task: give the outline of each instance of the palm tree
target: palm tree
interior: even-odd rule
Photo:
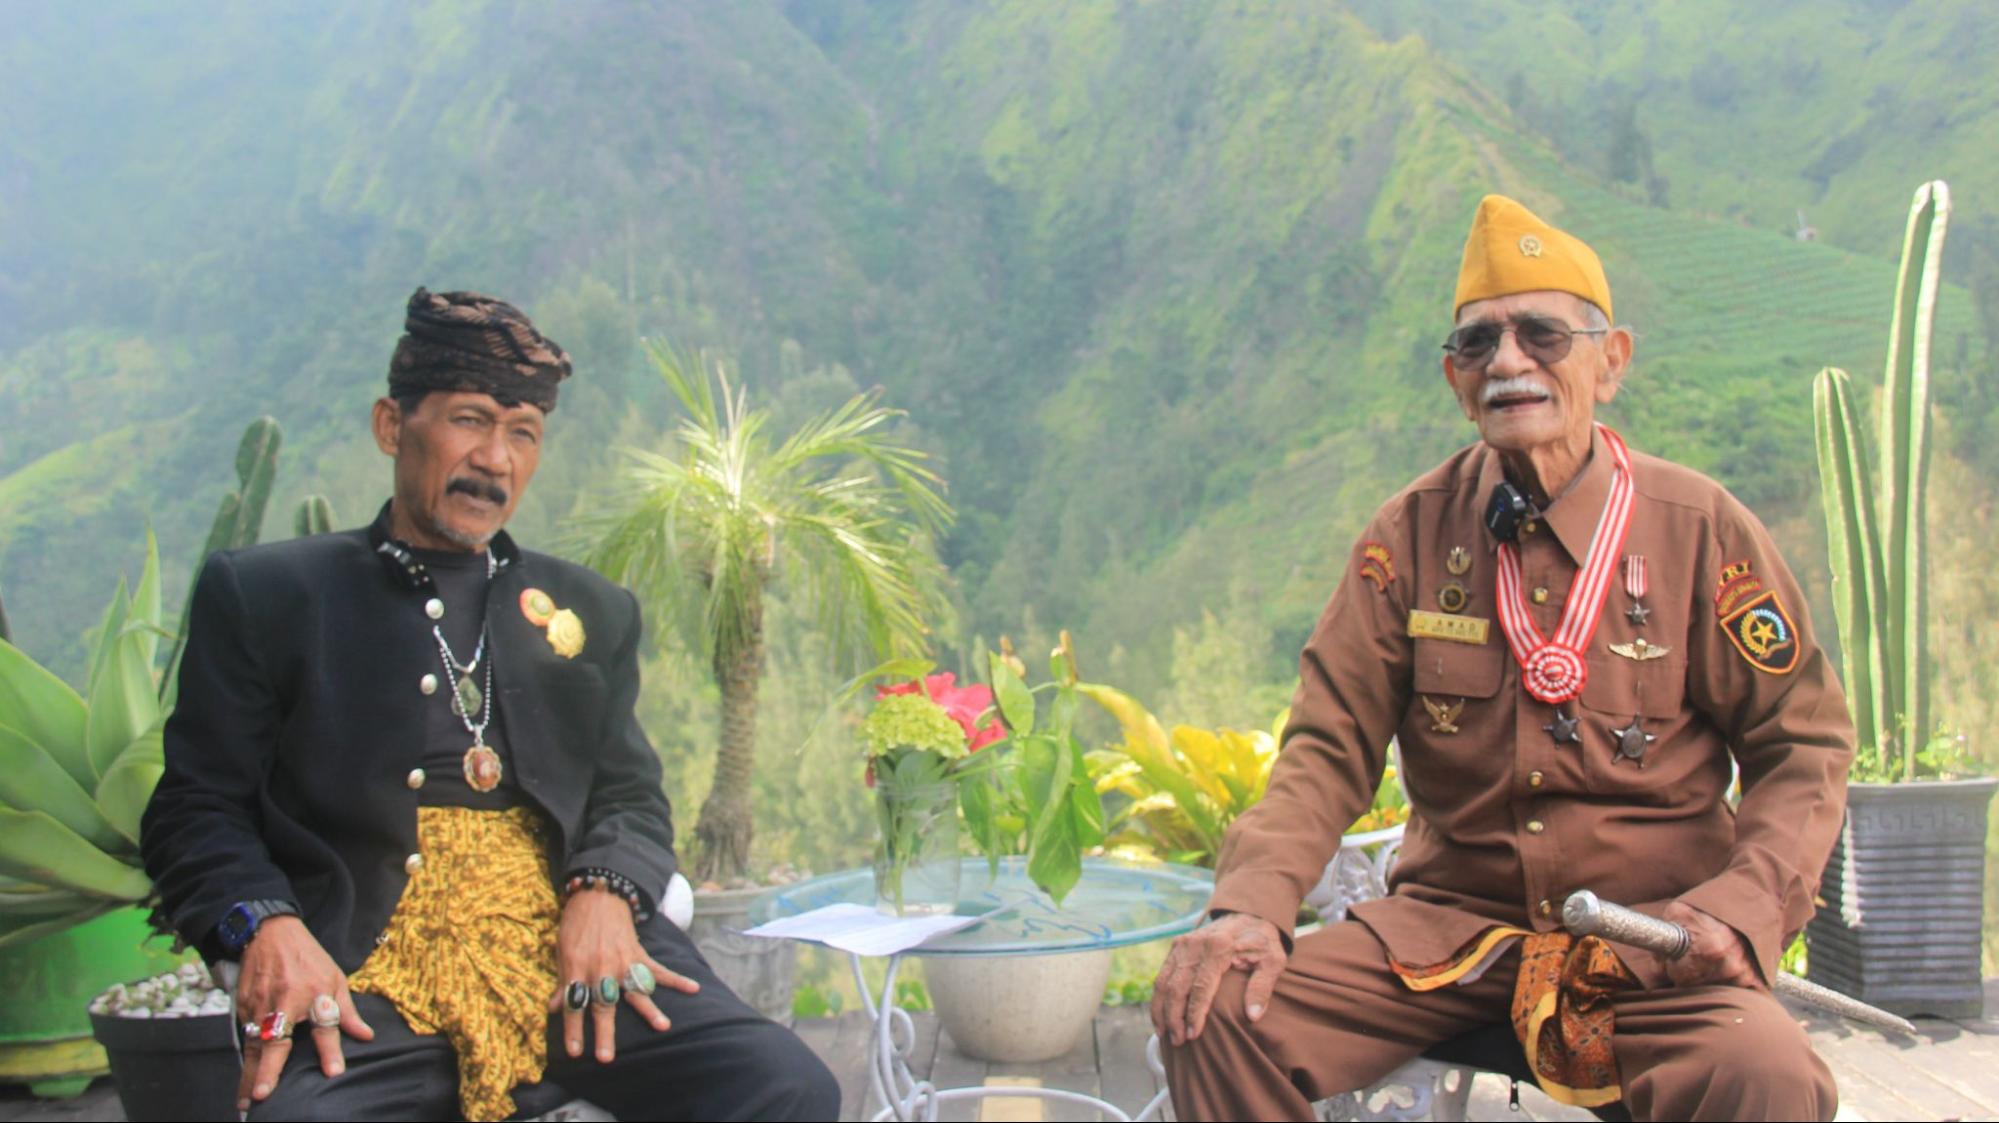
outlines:
[[[709,660],[721,694],[720,735],[714,783],[696,821],[697,881],[724,881],[747,874],[753,830],[751,799],[758,688],[764,667],[763,597],[780,580],[799,587],[816,608],[819,625],[844,658],[877,660],[919,653],[926,645],[926,619],[946,610],[943,569],[934,556],[930,536],[949,525],[954,515],[923,452],[889,441],[878,430],[903,412],[878,405],[879,392],[858,395],[776,439],[766,410],[748,408],[747,397],[706,354],[698,378],[670,347],[647,341],[650,359],[688,414],[678,428],[675,455],[628,449],[626,493],[612,509],[590,521],[597,532],[587,560],[608,577],[632,587],[654,618],[666,619]]]

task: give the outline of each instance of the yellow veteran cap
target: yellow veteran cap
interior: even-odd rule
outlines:
[[[1598,256],[1588,245],[1568,233],[1552,227],[1515,200],[1496,194],[1482,198],[1464,248],[1453,312],[1474,301],[1523,292],[1549,290],[1572,293],[1596,304],[1609,318],[1612,314],[1611,293]]]

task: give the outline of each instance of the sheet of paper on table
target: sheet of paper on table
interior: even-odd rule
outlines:
[[[745,931],[744,935],[813,941],[861,956],[885,956],[913,948],[932,938],[963,929],[985,918],[978,915],[953,915],[900,917],[885,915],[870,906],[852,903],[838,903],[770,922]]]

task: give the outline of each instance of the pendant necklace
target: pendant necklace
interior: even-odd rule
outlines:
[[[1558,705],[1578,696],[1587,678],[1586,652],[1597,625],[1626,536],[1633,503],[1632,469],[1626,445],[1614,431],[1600,424],[1596,426],[1616,459],[1613,479],[1589,549],[1571,589],[1553,638],[1543,637],[1530,614],[1522,590],[1524,584],[1518,547],[1514,542],[1502,542],[1498,549],[1497,606],[1503,633],[1522,672],[1522,687],[1537,700]]]
[[[461,663],[455,656],[437,623],[432,629],[448,679],[453,685],[450,702],[453,710],[474,740],[462,758],[462,770],[467,784],[477,792],[491,792],[499,785],[503,772],[502,762],[497,752],[483,740],[491,719],[492,663],[486,657],[489,629],[484,623],[471,660]],[[484,690],[472,677],[482,661],[485,665]],[[487,560],[487,575],[489,582],[497,567],[489,550]]]

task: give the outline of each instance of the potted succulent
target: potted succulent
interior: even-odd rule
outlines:
[[[1918,188],[1909,218],[1885,378],[1878,477],[1871,478],[1848,375],[1834,367],[1821,371],[1815,383],[1816,432],[1846,686],[1861,744],[1849,787],[1847,819],[1822,882],[1820,907],[1807,927],[1811,979],[1897,1013],[1978,1017],[1983,1007],[1980,963],[1987,812],[1998,780],[1965,776],[1957,739],[1938,732],[1930,705],[1925,490],[1929,453],[1928,355],[1949,206],[1948,188],[1941,180]]]
[[[140,817],[163,770],[162,730],[173,700],[179,647],[176,641],[162,677],[155,674],[160,639],[175,636],[163,626],[157,547],[150,533],[142,578],[128,590],[122,581],[99,624],[81,694],[0,635],[0,974],[19,983],[0,1013],[0,1078],[28,1083],[40,1095],[74,1094],[108,1067],[117,1077],[127,1119],[233,1117],[236,1041],[228,998],[202,967],[155,935],[143,906],[153,892],[138,856]],[[263,417],[247,426],[235,458],[239,487],[225,495],[203,552],[255,543],[263,521],[282,435],[277,422]],[[296,524],[301,534],[328,530],[332,512],[316,495],[302,503]],[[163,971],[168,973],[126,984],[121,981]]]
[[[98,992],[120,979],[176,966],[183,960],[151,937],[143,907],[153,888],[138,862],[139,818],[163,767],[160,733],[165,712],[155,692],[153,661],[161,629],[157,552],[149,536],[145,571],[130,593],[122,583],[104,616],[90,659],[87,688],[80,694],[12,645],[0,640],[0,969],[26,984],[4,1016],[37,1018],[37,1025],[10,1026],[3,1071],[47,1094],[72,1093],[108,1067],[119,1075],[128,1119],[158,1118],[157,1111],[185,1109],[134,1092],[147,1081],[135,1074],[128,1085],[126,1047],[172,1055],[205,1048],[221,1067],[219,1112],[231,1110],[236,1053],[228,997],[192,973]],[[185,1075],[188,1058],[182,1054],[171,1064]],[[139,1020],[145,1025],[121,1036],[118,1030]],[[89,1044],[94,1027],[104,1048]]]

